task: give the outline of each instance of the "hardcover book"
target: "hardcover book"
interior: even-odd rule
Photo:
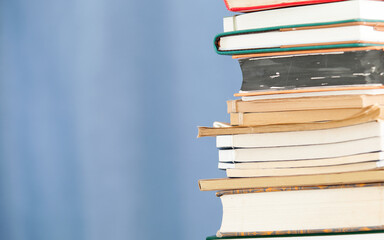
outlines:
[[[286,7],[302,5],[314,4],[330,2],[338,1],[342,1],[340,0],[283,0],[272,0],[274,1],[266,0],[224,0],[226,6],[228,10],[236,12],[247,12],[263,10],[270,9]]]
[[[256,90],[273,91],[308,88],[336,86],[370,85],[375,84],[383,85],[384,81],[384,51],[380,50],[370,50],[366,51],[340,52],[295,55],[287,56],[280,56],[245,58],[238,60],[242,71],[243,78],[241,91],[258,91]]]
[[[227,55],[245,54],[262,52],[286,51],[316,49],[323,49],[347,47],[380,46],[384,46],[384,32],[382,31],[383,21],[377,20],[355,19],[337,22],[328,22],[320,24],[303,24],[287,26],[279,26],[267,28],[263,28],[230,32],[220,34],[215,37],[214,42],[217,53]]]
[[[288,25],[319,23],[341,21],[351,19],[371,19],[384,20],[384,17],[382,13],[384,10],[384,4],[382,1],[362,0],[354,0],[350,1],[345,1],[326,3],[313,5],[295,6],[297,7],[275,9],[267,11],[260,11],[251,13],[236,15],[229,17],[225,17],[223,20],[224,32],[254,29]],[[240,0],[237,2],[247,2],[243,0]]]

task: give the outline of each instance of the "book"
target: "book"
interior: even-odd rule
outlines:
[[[332,143],[342,142],[373,137],[382,137],[384,134],[384,124],[381,122],[372,121],[374,122],[369,122],[355,125],[329,129],[325,129],[304,131],[277,132],[267,133],[241,134],[233,135],[222,135],[216,136],[216,148],[225,148],[229,149],[238,148],[274,147],[281,146],[297,146]]]
[[[332,87],[324,87],[308,88],[288,90],[272,91],[240,91],[239,93],[235,93],[234,96],[241,97],[241,101],[248,101],[263,100],[276,99],[299,98],[315,97],[330,96],[337,96],[360,95],[376,95],[383,94],[384,90],[383,86],[369,86],[371,85],[357,86],[350,87],[346,86]]]
[[[361,113],[352,117],[341,120],[330,121],[326,122],[306,123],[284,124],[261,125],[259,126],[232,126],[228,124],[215,122],[214,127],[198,127],[198,137],[225,135],[247,134],[262,133],[284,132],[297,131],[305,131],[314,130],[331,129],[340,127],[344,127],[364,123],[375,121],[380,122],[384,115],[383,109],[375,105],[362,109]]]
[[[230,168],[226,169],[227,177],[243,177],[265,177],[282,176],[305,175],[336,173],[350,172],[370,170],[378,169],[382,169],[384,165],[384,161],[380,160],[374,160],[376,161],[361,162],[348,164],[334,165],[323,166],[301,167],[292,167],[284,168],[280,167],[276,168],[265,168],[261,169],[257,168]],[[323,160],[319,159],[318,161],[320,162]]]
[[[207,237],[206,240],[230,240],[228,239],[235,240],[324,240],[322,239],[329,240],[345,240],[346,238],[349,240],[375,240],[384,238],[384,231],[378,230],[366,230],[358,232],[335,232],[327,233],[328,232],[321,233],[315,233],[309,234],[311,233],[295,234],[288,234],[284,235],[284,234],[276,236],[277,235],[272,235],[246,236],[219,237],[215,236],[217,235]]]
[[[384,45],[383,36],[384,38],[384,32],[381,30],[384,25],[382,21],[373,20],[354,19],[340,22],[328,22],[321,25],[307,25],[305,24],[301,25],[279,26],[274,27],[228,32],[219,34],[214,38],[215,49],[218,54],[228,55],[245,54],[261,52],[286,51],[315,49],[324,48],[324,49],[346,47],[380,46]]]
[[[221,200],[223,208],[222,224],[216,236],[245,236],[293,234],[303,233],[342,232],[351,232],[375,230],[384,230],[384,219],[383,215],[384,209],[384,183],[380,182],[376,183],[303,187],[295,186],[280,188],[263,188],[243,190],[220,191],[216,194]]]
[[[242,71],[243,78],[241,91],[256,91],[260,90],[269,91],[279,91],[284,90],[335,86],[372,85],[374,84],[383,85],[384,81],[384,51],[380,50],[363,50],[365,51],[342,52],[320,53],[280,56],[262,57],[244,58],[238,60]]]
[[[330,96],[310,97],[275,99],[265,99],[249,101],[235,100],[231,100],[227,101],[227,112],[229,113],[260,112],[274,112],[283,111],[304,110],[327,109],[359,108],[363,108],[374,104],[383,105],[384,103],[384,95],[380,94],[378,95],[348,95]]]
[[[263,10],[270,9],[285,7],[312,4],[324,3],[328,2],[341,1],[339,0],[283,0],[285,1],[279,0],[270,1],[266,0],[245,0],[247,1],[241,0],[224,0],[226,6],[229,11],[240,12],[247,12]]]
[[[279,187],[302,186],[310,186],[323,185],[325,186],[339,184],[360,184],[369,183],[384,182],[384,170],[372,170],[368,171],[363,171],[340,173],[336,173],[312,175],[287,176],[267,177],[237,178],[204,179],[200,179],[198,183],[200,191],[216,191],[237,189],[238,190],[254,188],[268,188]]]
[[[384,140],[380,137],[372,137],[370,138],[360,139],[343,142],[323,144],[296,146],[261,147],[257,148],[246,148],[224,149],[219,149],[219,161],[224,162],[248,162],[275,161],[296,160],[313,159],[330,158],[346,156],[365,153],[383,151],[384,149]]]
[[[366,162],[376,161],[380,160],[380,161],[384,160],[384,153],[380,151],[381,152],[375,152],[359,154],[339,157],[333,158],[311,159],[297,160],[273,161],[261,162],[254,161],[254,162],[219,162],[218,167],[220,169],[262,169],[285,168],[298,168],[309,167],[330,166],[348,164]]]
[[[382,1],[360,0],[356,0],[354,1],[346,1],[334,2],[312,5],[297,6],[292,8],[282,8],[265,11],[259,11],[251,13],[236,15],[229,17],[225,17],[223,20],[224,32],[262,28],[266,28],[275,26],[279,26],[301,24],[305,24],[341,21],[351,19],[371,19],[384,20],[384,17],[382,13],[384,10],[384,4]],[[238,2],[247,2],[238,0]]]
[[[376,50],[383,50],[384,48],[383,46],[368,46],[366,47],[348,47],[340,48],[318,49],[301,50],[291,51],[286,51],[266,52],[254,53],[244,54],[232,55],[232,58],[235,59],[261,57],[280,56],[310,54],[325,53],[346,52],[355,51]],[[349,0],[352,1],[354,0]]]
[[[284,111],[272,112],[248,112],[230,113],[230,124],[234,126],[252,126],[256,125],[277,124],[302,123],[319,122],[326,121],[341,120],[347,118],[353,117],[357,114],[361,113],[361,108],[346,108],[344,109],[325,109],[303,110]]]

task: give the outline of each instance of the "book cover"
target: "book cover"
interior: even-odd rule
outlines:
[[[226,6],[229,11],[238,12],[249,12],[263,10],[279,8],[295,6],[304,5],[314,4],[325,3],[330,2],[341,1],[343,0],[313,0],[307,1],[309,0],[300,1],[296,0],[276,1],[270,2],[272,1],[259,1],[255,0],[251,1],[229,0],[224,0]]]
[[[384,84],[384,51],[380,50],[370,50],[366,51],[341,52],[300,55],[244,58],[238,60],[242,71],[243,78],[241,91],[256,91],[260,90],[269,91],[276,91],[319,87],[365,85]]]
[[[309,23],[319,23],[335,21],[341,21],[351,19],[371,19],[384,20],[383,12],[384,4],[382,1],[362,0],[354,0],[352,1],[347,1],[333,2],[320,4],[299,6],[287,8],[282,8],[265,11],[260,11],[244,14],[240,14],[229,17],[225,17],[223,20],[224,32],[228,32],[232,31],[261,28],[277,26],[291,25]],[[246,0],[241,0],[241,2],[246,2]]]

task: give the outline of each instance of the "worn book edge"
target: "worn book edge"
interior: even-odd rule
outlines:
[[[287,111],[304,110],[327,109],[361,108],[376,104],[380,105],[384,104],[384,95],[382,94],[372,95],[359,94],[355,95],[343,95],[331,96],[309,97],[302,97],[278,99],[243,101],[239,99],[235,100],[227,100],[227,113],[246,112],[270,112]]]
[[[358,232],[360,233],[364,232],[379,231],[384,230],[384,225],[379,225],[381,226],[371,226],[357,227],[345,228],[323,229],[319,229],[301,230],[297,230],[275,231],[271,231],[249,232],[217,232],[217,237],[232,237],[255,236],[260,236],[279,235],[277,236],[286,235],[294,235],[311,234],[326,233],[330,234],[341,233],[354,233]]]
[[[256,188],[250,189],[244,189],[230,190],[218,191],[216,194],[217,197],[220,197],[224,195],[247,194],[252,193],[270,192],[291,191],[313,190],[332,189],[348,188],[352,188],[371,187],[384,186],[384,182],[379,182],[377,183],[364,183],[350,184],[328,185],[306,186],[299,186],[277,187]]]
[[[198,183],[200,191],[214,191],[233,190],[259,188],[286,187],[297,186],[295,187],[304,186],[336,185],[346,184],[371,183],[384,182],[384,170],[371,170],[369,171],[365,171],[341,173],[337,173],[313,175],[291,176],[265,177],[239,178],[204,179],[200,179]]]
[[[253,126],[222,127],[198,127],[198,137],[213,136],[222,135],[245,134],[259,133],[276,132],[301,131],[327,129],[347,126],[374,121],[380,121],[383,117],[383,109],[376,105],[373,105],[365,108],[362,108],[361,112],[349,118],[344,119],[325,122],[307,123],[283,124],[276,124]]]
[[[327,237],[325,236],[340,235],[350,235],[363,234],[367,234],[384,233],[384,231],[382,230],[369,230],[365,231],[360,231],[340,232],[320,232],[316,233],[292,234],[271,235],[253,236],[239,236],[219,237],[215,236],[217,235],[209,236],[205,239],[207,240],[234,239],[246,239],[253,238],[251,239],[260,238],[269,238],[273,240],[274,238],[281,237],[290,237],[294,240],[300,240],[295,238],[296,237],[303,237],[322,236]]]

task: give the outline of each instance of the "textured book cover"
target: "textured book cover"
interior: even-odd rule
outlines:
[[[380,84],[384,84],[384,51],[380,50],[373,50],[369,51],[342,52],[332,53],[325,53],[302,55],[297,56],[265,57],[240,59],[239,62],[242,72],[243,78],[241,89],[242,91],[273,90],[277,91],[284,90],[330,86],[338,86]]]

